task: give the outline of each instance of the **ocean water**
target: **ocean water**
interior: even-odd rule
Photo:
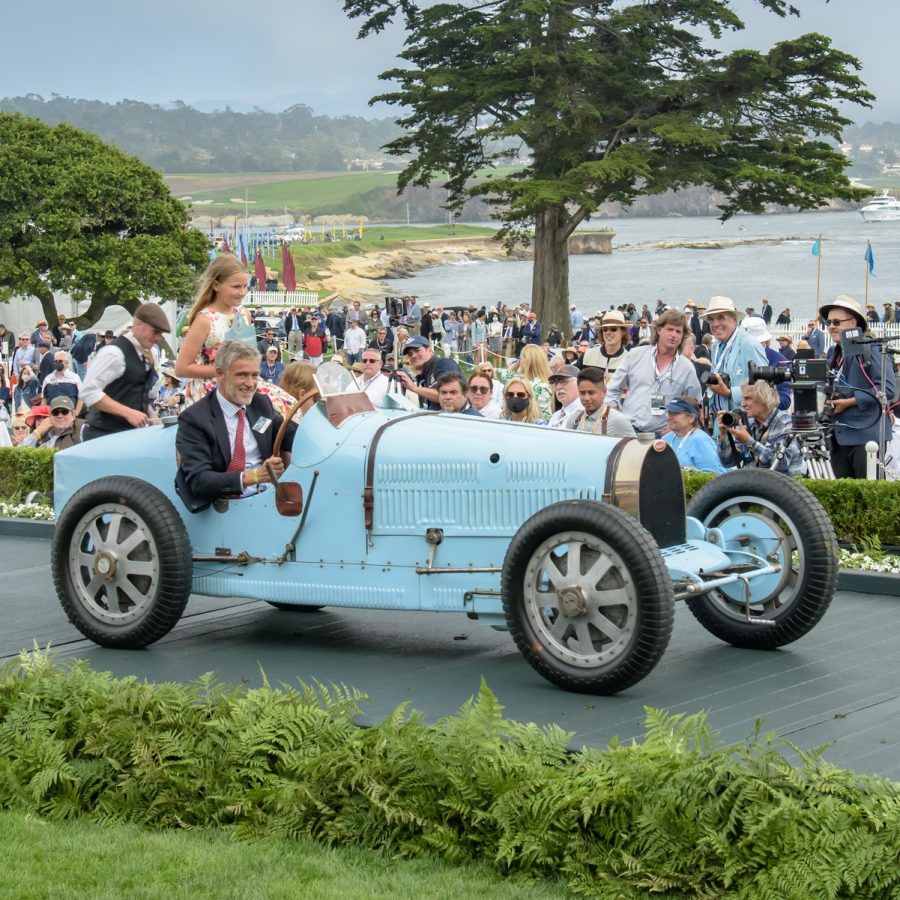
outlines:
[[[739,308],[760,307],[762,298],[768,298],[776,315],[787,306],[795,318],[807,318],[816,308],[818,259],[811,254],[813,242],[822,234],[821,302],[846,293],[863,302],[866,294],[866,241],[871,241],[875,265],[868,285],[868,299],[881,313],[884,302],[900,299],[900,223],[866,223],[857,212],[823,212],[736,217],[725,223],[710,217],[687,217],[598,220],[589,227],[609,226],[615,230],[612,255],[570,256],[570,298],[583,313],[594,313],[625,302],[655,306],[657,299],[680,307],[688,297],[699,303],[718,293],[731,297]],[[501,302],[513,305],[530,300],[532,268],[531,261],[459,261],[423,271],[409,278],[388,282],[393,293],[417,295],[424,302],[434,305]],[[760,239],[773,240],[773,244],[749,244],[720,249],[654,248],[647,245],[663,241]]]

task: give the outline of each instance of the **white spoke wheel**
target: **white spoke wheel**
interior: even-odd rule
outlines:
[[[836,589],[838,570],[837,542],[830,520],[819,502],[810,491],[789,477],[766,470],[751,469],[722,475],[705,485],[691,500],[687,513],[713,528],[725,528],[737,546],[780,565],[782,570],[778,578],[764,581],[768,588],[762,591],[750,581],[749,605],[742,589],[716,590],[687,600],[688,607],[702,626],[719,638],[736,646],[754,649],[773,649],[795,641],[810,631],[824,615]],[[748,523],[748,534],[732,534],[727,522],[735,518]]]
[[[141,648],[163,637],[180,619],[190,594],[192,567],[190,542],[184,524],[169,500],[153,486],[133,478],[111,477],[94,481],[77,492],[63,510],[55,531],[52,549],[52,570],[59,599],[70,620],[86,637],[106,647]]]
[[[610,695],[633,685],[647,675],[663,655],[671,634],[673,615],[672,591],[669,576],[655,541],[639,523],[616,508],[589,501],[567,501],[546,507],[526,522],[513,537],[504,560],[502,580],[503,605],[508,627],[524,657],[544,678],[568,690]]]

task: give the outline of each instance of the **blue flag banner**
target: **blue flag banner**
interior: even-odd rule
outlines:
[[[813,243],[811,251],[812,255],[817,257],[820,256],[821,250],[821,237]]]
[[[870,242],[867,242],[867,247],[865,255],[865,259],[868,266],[868,270],[869,274],[873,274],[874,264],[874,259],[872,250]]]

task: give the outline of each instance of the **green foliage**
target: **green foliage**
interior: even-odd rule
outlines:
[[[77,300],[90,299],[90,306],[76,320],[80,327],[91,326],[108,306],[118,304],[132,311],[141,302],[152,297],[183,300],[191,294],[196,269],[209,261],[205,236],[187,227],[187,209],[171,195],[157,171],[86,133],[66,125],[51,126],[17,115],[0,113],[0,301],[18,295],[37,297],[49,322],[58,321],[54,293],[63,291]]]
[[[672,716],[648,709],[644,743],[568,753],[569,733],[505,719],[500,704],[486,686],[455,715],[429,725],[403,705],[378,726],[360,730],[353,722],[363,695],[344,687],[228,689],[207,675],[191,686],[153,685],[93,672],[83,660],[59,668],[45,653],[23,654],[0,674],[0,806],[58,821],[86,817],[96,822],[141,824],[153,828],[224,829],[242,840],[312,839],[330,846],[362,846],[398,857],[438,856],[450,862],[487,861],[502,872],[531,878],[564,877],[572,890],[596,896],[745,897],[815,898],[884,897],[900,889],[900,785],[834,768],[817,755],[789,748],[801,761],[792,766],[771,738],[755,733],[739,746],[722,746],[710,732],[704,716]]]
[[[45,494],[53,491],[53,464],[54,450],[44,448],[7,448],[0,448],[0,498],[23,497],[34,490]]]
[[[723,193],[723,217],[739,211],[762,212],[771,202],[806,209],[822,206],[832,197],[860,198],[843,173],[848,162],[832,143],[850,122],[839,109],[846,102],[868,104],[872,98],[857,75],[858,60],[831,47],[829,39],[814,33],[783,41],[766,51],[744,50],[722,53],[708,40],[744,27],[731,0],[646,0],[624,3],[607,0],[497,0],[428,4],[405,0],[344,0],[344,11],[363,22],[359,36],[382,30],[393,18],[402,18],[408,35],[400,66],[381,74],[395,86],[375,99],[400,106],[405,133],[387,144],[387,151],[406,161],[397,186],[426,185],[446,171],[449,209],[458,209],[468,196],[482,196],[505,224],[500,236],[511,244],[536,232],[532,301],[542,321],[568,322],[568,268],[565,239],[607,200],[629,205],[637,198],[701,183]],[[528,157],[519,171],[474,184],[469,180],[478,169]],[[796,11],[782,0],[760,0],[760,5],[780,16]]]
[[[341,171],[350,159],[380,157],[380,146],[397,136],[398,129],[392,118],[367,120],[356,116],[315,116],[310,108],[300,103],[278,113],[259,110],[243,113],[229,109],[204,112],[177,101],[172,108],[129,100],[113,103],[56,96],[46,99],[36,94],[0,99],[1,112],[16,112],[53,124],[66,123],[92,132],[157,169],[168,172],[244,172]]]
[[[879,545],[900,545],[900,483],[851,479],[839,479],[835,481],[799,479],[819,499],[830,518],[840,543],[865,545],[875,542]],[[715,476],[699,472],[683,471],[683,477],[686,495],[688,499]]]
[[[484,865],[455,866],[435,859],[401,860],[363,849],[324,847],[311,841],[268,840],[251,844],[236,842],[225,832],[171,830],[160,832],[131,825],[103,826],[85,821],[53,822],[20,813],[0,813],[0,831],[3,835],[4,865],[0,870],[0,896],[11,898],[39,898],[64,897],[68,900],[195,900],[199,898],[240,898],[244,900],[294,900],[299,897],[313,897],[317,900],[388,900],[423,897],[433,900],[497,900],[501,898],[540,900],[570,896],[562,886],[545,880],[534,886],[505,879]]]

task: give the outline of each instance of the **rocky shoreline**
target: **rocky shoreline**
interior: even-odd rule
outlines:
[[[344,258],[332,259],[319,285],[342,298],[361,297],[383,297],[389,289],[383,280],[407,278],[422,270],[446,264],[489,259],[499,261],[533,259],[533,249],[520,247],[508,252],[501,244],[489,237],[468,237],[453,239],[438,239],[406,242],[402,248],[367,253]],[[585,253],[611,253],[613,232],[606,230],[580,234],[570,239],[570,253],[574,255]]]
[[[380,298],[390,291],[384,281],[407,278],[423,270],[445,264],[489,259],[500,261],[533,259],[532,248],[518,248],[508,253],[502,245],[489,237],[467,237],[455,239],[449,238],[406,242],[402,248],[368,253],[331,260],[327,271],[323,273],[319,285],[342,298]],[[617,252],[664,249],[685,249],[714,250],[749,245],[772,246],[794,238],[737,238],[717,240],[676,240],[628,244],[616,247]],[[612,241],[614,231],[583,232],[572,237],[569,249],[571,255],[598,253],[607,254],[613,251]]]

